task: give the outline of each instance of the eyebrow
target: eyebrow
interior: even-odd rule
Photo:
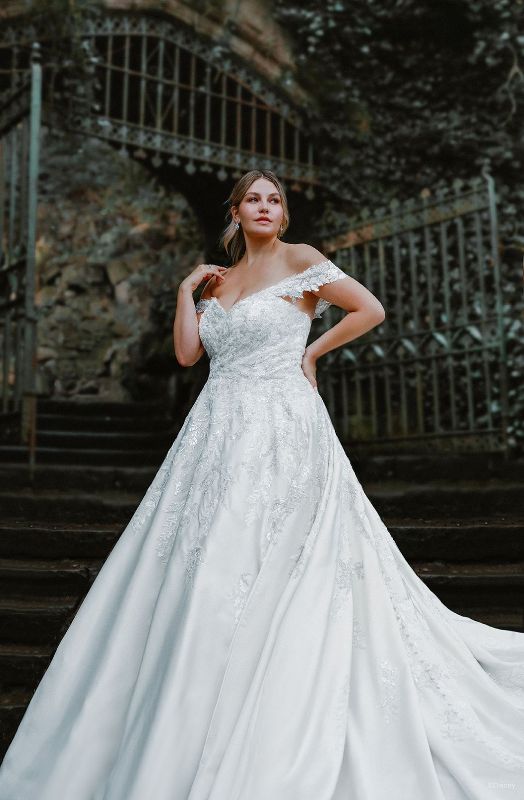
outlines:
[[[260,193],[254,191],[250,191],[246,193],[246,196],[250,194],[253,195],[259,195]],[[279,196],[279,192],[273,192],[269,195],[267,196],[271,196],[275,195]]]

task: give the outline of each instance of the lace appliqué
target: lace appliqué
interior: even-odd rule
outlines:
[[[340,614],[352,591],[354,579],[364,579],[364,567],[362,561],[355,562],[348,558],[347,560],[339,558],[337,562],[337,569],[335,581],[335,586],[331,611],[331,615],[334,619]]]
[[[326,480],[326,465],[323,459],[317,459],[315,472],[310,481],[310,517],[305,527],[306,535],[292,559],[293,565],[289,573],[290,579],[294,581],[299,579],[304,572],[314,549],[317,536],[322,524],[322,516],[323,506],[321,499]],[[329,422],[323,414],[319,418],[318,434],[319,438],[318,451],[328,453],[329,433]]]
[[[367,638],[357,617],[354,615],[353,624],[353,646],[360,649],[367,649]]]
[[[457,637],[447,620],[446,609],[424,583],[415,575],[420,586],[420,596],[414,596],[399,569],[411,569],[403,557],[394,540],[374,507],[370,504],[362,490],[358,495],[354,518],[358,525],[361,536],[375,550],[378,565],[391,600],[401,635],[405,645],[414,682],[420,691],[433,691],[438,694],[442,705],[440,724],[443,735],[454,740],[472,740],[482,745],[499,763],[516,770],[524,771],[524,757],[508,752],[501,738],[489,733],[470,704],[460,698],[460,685],[456,679],[464,674],[464,669],[457,660],[449,658],[440,652],[427,621],[429,612],[435,612],[451,637]]]
[[[313,265],[302,272],[292,276],[274,287],[269,287],[268,291],[278,296],[283,296],[290,297],[292,302],[296,303],[298,299],[303,299],[303,293],[306,291],[316,291],[323,285],[348,277],[349,276],[329,259]],[[322,298],[318,298],[313,319],[321,317],[322,313],[333,304]]]
[[[339,548],[337,558],[337,564],[330,615],[331,619],[337,619],[347,605],[351,596],[354,580],[364,580],[364,564],[363,560],[355,561],[352,556],[352,538],[354,527],[350,515],[344,514],[339,523],[340,527]],[[346,467],[343,471],[340,484],[340,507],[344,509],[355,508],[355,501],[357,494],[357,487],[353,478],[352,470]]]
[[[193,530],[189,537],[192,550],[196,557],[188,573],[188,584],[192,585],[195,571],[203,560],[203,544],[215,515],[222,508],[226,507],[228,494],[238,478],[231,466],[224,462],[223,453],[224,439],[234,420],[229,411],[222,413],[218,411],[211,422],[209,406],[204,405],[202,410],[198,400],[188,418],[183,437],[179,437],[179,446],[176,459],[180,475],[173,478],[166,490],[166,500],[160,523],[160,530],[156,538],[156,551],[160,560],[166,564],[171,554],[178,531]],[[231,431],[230,439],[236,435]]]
[[[234,589],[228,594],[228,599],[232,601],[235,625],[239,624],[243,610],[247,600],[248,593],[253,581],[253,575],[249,572],[245,572],[240,575]]]
[[[399,709],[398,702],[398,677],[399,671],[398,667],[393,666],[388,659],[382,659],[379,664],[380,672],[380,692],[381,696],[380,703],[380,707],[383,713],[384,720],[388,725],[398,714]]]
[[[251,300],[255,301],[258,297],[266,293],[281,297],[289,297],[291,302],[295,304],[299,299],[303,299],[303,292],[308,291],[315,291],[324,285],[349,276],[330,260],[326,259],[305,269],[301,272],[291,276],[271,286],[266,287],[243,298],[226,311],[222,310],[227,316],[234,308]],[[322,314],[332,303],[322,298],[318,298],[313,318],[320,318]],[[195,312],[204,312],[213,298],[200,298],[195,305]]]
[[[172,453],[175,445],[172,445],[165,457],[152,482],[146,491],[140,503],[134,513],[129,523],[130,528],[134,535],[138,535],[144,531],[148,522],[154,513],[165,489],[170,477],[171,469],[173,460]]]
[[[193,586],[196,571],[200,564],[205,560],[202,546],[198,546],[190,549],[186,556],[185,567],[185,573],[186,583],[189,587]]]
[[[206,309],[208,304],[211,302],[211,298],[201,298],[196,302],[195,306],[195,310],[197,313],[202,312]]]

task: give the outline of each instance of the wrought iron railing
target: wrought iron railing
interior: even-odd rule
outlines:
[[[235,56],[179,22],[153,15],[109,12],[82,22],[79,37],[95,64],[95,79],[88,85],[90,106],[88,114],[84,101],[79,112],[75,96],[71,94],[67,111],[62,108],[59,122],[62,127],[98,137],[120,146],[121,151],[141,159],[150,159],[152,166],[181,165],[190,176],[198,169],[215,173],[218,178],[239,177],[244,171],[254,168],[272,169],[295,190],[304,190],[309,199],[314,196],[314,188],[321,180],[313,145],[301,112],[281,91]],[[0,61],[10,66],[4,71],[4,82],[9,81],[14,52],[19,54],[17,62],[21,62],[36,31],[22,20],[8,26],[0,36]],[[44,50],[53,40],[52,30],[40,40]]]
[[[0,417],[4,422],[15,420],[23,443],[28,444],[30,465],[34,465],[36,422],[35,364],[36,356],[35,268],[36,220],[41,102],[41,70],[39,48],[35,42],[33,49],[29,75],[22,76],[19,85],[0,97],[0,338],[1,358],[0,381],[1,402]]]
[[[401,204],[397,200],[371,217],[350,220],[349,229],[324,238],[324,247],[332,259],[376,295],[386,310],[384,323],[333,354],[324,364],[322,383],[330,411],[342,436],[349,442],[386,449],[402,447],[464,449],[507,449],[508,391],[495,188],[492,178],[487,174],[466,185],[458,179],[452,186]],[[331,309],[330,323],[336,319],[338,309]]]

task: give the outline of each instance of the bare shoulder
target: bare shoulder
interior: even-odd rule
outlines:
[[[288,252],[288,263],[291,270],[298,273],[312,266],[328,259],[323,253],[311,245],[304,243],[298,243],[291,246]]]

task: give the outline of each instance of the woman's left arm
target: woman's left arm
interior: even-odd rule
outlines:
[[[319,357],[359,337],[384,321],[385,317],[385,311],[379,300],[364,286],[350,275],[343,279],[328,283],[313,291],[314,295],[344,309],[347,313],[341,320],[306,347],[302,362],[303,371],[312,384],[316,389],[316,363]]]

